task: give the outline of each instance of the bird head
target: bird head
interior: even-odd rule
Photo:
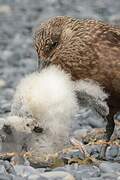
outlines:
[[[43,60],[44,64],[44,65],[48,65],[52,59],[53,56],[56,52],[61,46],[64,39],[65,40],[69,35],[68,31],[66,28],[66,33],[64,27],[68,21],[69,17],[64,16],[60,16],[51,19],[45,22],[40,24],[35,30],[34,37],[34,45],[38,55],[38,59]],[[40,60],[38,63],[39,69],[40,67]]]

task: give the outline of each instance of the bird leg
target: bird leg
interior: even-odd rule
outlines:
[[[104,137],[104,138],[106,142],[105,144],[102,145],[100,153],[100,157],[98,158],[102,159],[105,159],[106,151],[109,143],[107,143],[108,141],[109,142],[114,130],[115,124],[113,116],[115,114],[110,112],[110,114],[108,116],[107,120],[106,131]]]

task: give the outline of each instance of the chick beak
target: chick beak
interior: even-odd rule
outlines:
[[[44,68],[49,66],[50,62],[51,61],[47,60],[46,61],[39,58],[38,59],[38,69],[37,69],[39,73],[43,68]]]

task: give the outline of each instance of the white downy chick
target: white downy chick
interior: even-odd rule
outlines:
[[[43,155],[50,153],[53,153],[57,151],[62,150],[64,146],[68,141],[69,130],[71,125],[71,121],[79,109],[75,93],[74,92],[74,84],[71,80],[70,76],[58,67],[52,66],[47,67],[49,68],[43,69],[40,73],[36,72],[29,75],[22,79],[17,88],[16,91],[11,109],[11,117],[9,117],[5,124],[11,128],[13,136],[15,136],[16,141],[19,142],[19,137],[23,136],[23,146],[26,140],[27,149],[31,151],[36,156],[34,157],[39,157],[43,158]],[[20,138],[20,143],[21,145],[22,139]],[[17,121],[14,117],[18,117]],[[25,135],[20,136],[20,133]]]

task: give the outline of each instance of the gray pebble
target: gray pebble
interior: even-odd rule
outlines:
[[[26,179],[29,180],[47,180],[49,179],[40,175],[31,174],[33,175],[31,175]],[[56,180],[57,180],[57,179],[56,178]]]
[[[113,146],[107,148],[106,155],[106,160],[114,160],[118,155],[120,150],[118,146],[113,145]]]
[[[119,178],[120,176],[119,176],[116,174],[110,172],[108,173],[102,174],[102,176],[101,177],[105,180],[119,180]]]
[[[1,175],[0,176],[0,180],[12,180],[9,176]]]
[[[26,180],[28,179],[18,176],[17,176],[10,174],[9,177],[11,180]]]
[[[5,167],[2,165],[0,165],[0,174],[7,174]]]
[[[89,180],[103,180],[103,178],[101,177],[90,177]],[[80,180],[88,180],[88,178],[84,177]],[[79,180],[78,178],[77,180]]]
[[[75,180],[75,179],[71,174],[67,172],[57,171],[54,171],[50,172],[46,172],[42,174],[41,175],[46,178],[48,178],[48,180]]]
[[[96,177],[100,176],[100,171],[98,167],[90,165],[91,166],[83,165],[79,165],[79,166],[76,164],[72,165],[68,165],[64,167],[59,168],[55,168],[54,171],[59,171],[57,170],[61,171],[65,171],[70,173],[78,179],[81,178]]]
[[[108,162],[102,162],[99,167],[102,172],[107,173],[115,173],[120,172],[120,163],[114,162],[110,162],[106,161]]]
[[[16,174],[14,168],[8,161],[4,161],[4,166],[7,172],[9,173]]]
[[[33,174],[35,174],[36,171],[33,167],[29,166],[20,165],[16,165],[15,167],[14,165],[14,169],[16,173],[16,175],[24,177],[27,177]]]

